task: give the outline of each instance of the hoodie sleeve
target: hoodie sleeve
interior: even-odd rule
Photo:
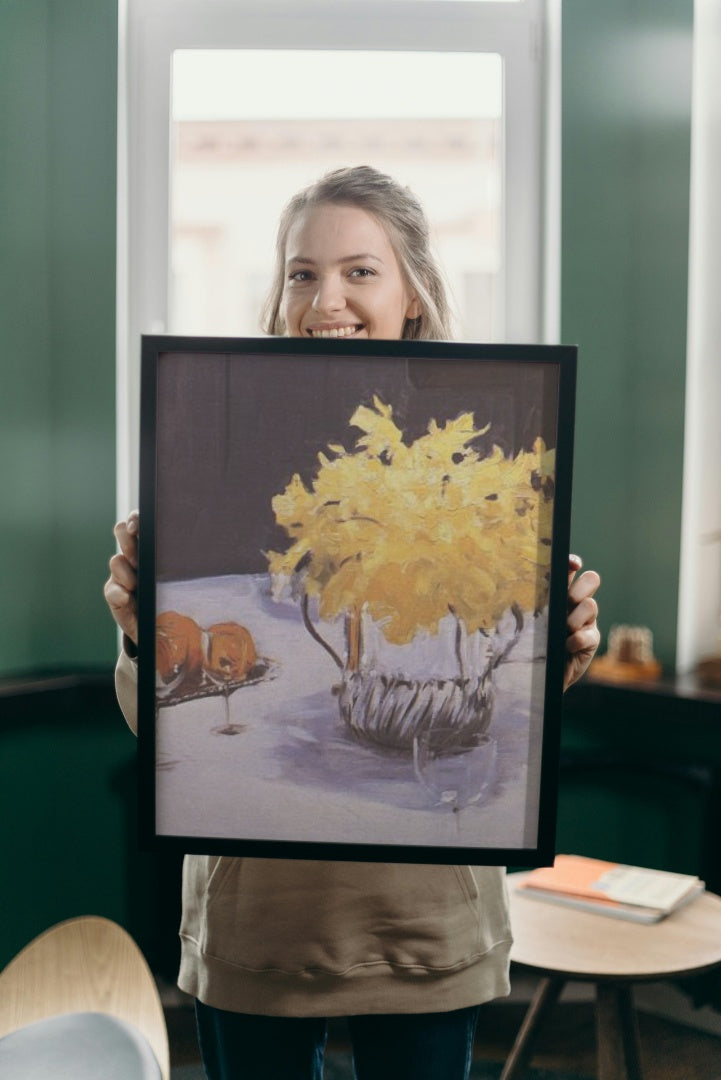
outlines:
[[[137,735],[137,697],[138,675],[137,662],[123,650],[120,654],[115,671],[115,685],[117,698],[126,721],[133,732]]]

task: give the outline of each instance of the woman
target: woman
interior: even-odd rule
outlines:
[[[179,985],[196,998],[201,1051],[209,1080],[320,1078],[328,1016],[348,1016],[358,1080],[462,1080],[469,1073],[474,1030],[480,1004],[507,993],[511,937],[502,868],[313,862],[186,856],[183,885],[182,954]],[[448,306],[441,276],[430,253],[427,223],[421,206],[408,190],[369,167],[334,171],[295,197],[286,208],[279,226],[275,279],[267,307],[265,329],[272,334],[307,337],[444,339],[450,336]],[[135,512],[114,528],[121,552],[112,558],[105,596],[126,640],[117,671],[118,696],[128,721],[135,726],[136,675],[132,658],[137,640],[136,579],[138,520]],[[600,580],[592,571],[576,577],[582,562],[573,556],[569,568],[569,605],[565,687],[581,677],[599,644],[594,595]]]

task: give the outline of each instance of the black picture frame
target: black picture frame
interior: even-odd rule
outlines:
[[[577,348],[566,346],[315,339],[146,336],[142,338],[139,578],[139,702],[140,840],[144,849],[282,858],[546,866],[554,855],[567,592]]]

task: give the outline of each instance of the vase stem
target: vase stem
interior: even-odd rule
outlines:
[[[310,634],[330,655],[341,671],[344,667],[343,662],[333,648],[324,640],[311,621],[308,609],[309,605],[309,599],[307,594],[304,594],[301,601],[301,609],[303,622],[307,630]]]

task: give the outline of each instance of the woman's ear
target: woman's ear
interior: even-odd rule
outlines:
[[[410,302],[405,317],[408,319],[412,320],[422,316],[423,310],[420,300],[416,297],[413,297]]]

